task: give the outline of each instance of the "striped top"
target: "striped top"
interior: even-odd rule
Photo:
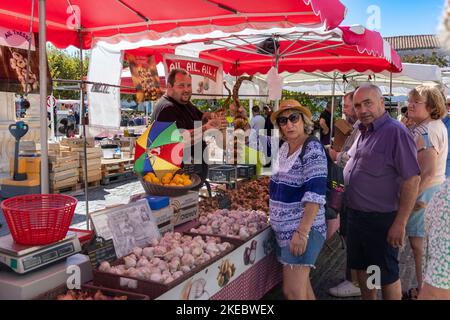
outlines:
[[[284,143],[280,148],[278,156],[275,160],[274,167],[275,172],[271,179],[269,189],[270,201],[269,199],[270,222],[275,234],[278,243],[280,247],[284,247],[288,245],[303,216],[305,203],[310,202],[319,204],[320,206],[312,227],[319,232],[325,237],[326,233],[325,210],[324,208],[326,191],[327,175],[327,159],[322,145],[317,141],[312,141],[308,143],[302,162],[300,159],[301,148],[290,156],[288,157],[289,148],[288,143]]]

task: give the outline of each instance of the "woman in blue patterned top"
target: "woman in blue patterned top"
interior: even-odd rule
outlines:
[[[273,164],[273,175],[270,182],[270,222],[276,237],[277,258],[283,265],[283,291],[286,297],[291,300],[314,300],[315,296],[309,278],[310,270],[314,265],[324,243],[326,234],[326,226],[324,206],[325,202],[327,171],[327,159],[323,147],[317,139],[312,140],[308,139],[306,148],[304,144],[313,128],[310,110],[302,106],[295,100],[285,100],[280,103],[279,111],[273,113],[271,117],[272,122],[280,129],[283,143]]]

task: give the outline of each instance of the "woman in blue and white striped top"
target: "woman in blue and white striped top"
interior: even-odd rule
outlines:
[[[326,232],[325,209],[324,210],[327,178],[327,159],[323,147],[317,139],[307,139],[312,130],[311,112],[294,100],[285,100],[280,103],[280,109],[272,114],[271,120],[281,131],[281,136],[286,142],[281,146],[273,165],[273,175],[270,182],[270,222],[275,234],[277,244],[276,249],[278,259],[283,265],[283,292],[288,299],[309,300],[315,299],[309,278],[310,270],[314,265],[324,243]]]

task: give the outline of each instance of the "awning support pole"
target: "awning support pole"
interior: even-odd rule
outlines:
[[[87,138],[86,123],[86,119],[85,115],[86,113],[84,101],[84,87],[85,85],[83,81],[83,71],[84,67],[83,62],[83,49],[82,51],[83,46],[82,35],[81,31],[79,31],[80,47],[80,75],[81,79],[80,88],[80,95],[81,113],[83,133],[83,151],[84,157],[83,161],[84,163],[83,168],[85,199],[86,221],[86,226],[87,230],[90,230],[90,220],[89,209],[88,188],[88,179],[87,156]]]
[[[41,154],[41,161],[40,165],[41,173],[41,194],[49,194],[49,176],[48,153],[48,140],[47,101],[47,66],[46,43],[46,0],[39,0],[39,66],[40,110],[40,132]]]

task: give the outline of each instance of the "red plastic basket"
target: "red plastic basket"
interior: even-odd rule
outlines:
[[[73,197],[60,194],[34,194],[30,195],[23,195],[10,198],[2,201],[1,208],[3,212],[13,239],[17,243],[25,245],[43,245],[53,243],[63,239],[66,235],[72,220],[77,203],[77,200]]]

